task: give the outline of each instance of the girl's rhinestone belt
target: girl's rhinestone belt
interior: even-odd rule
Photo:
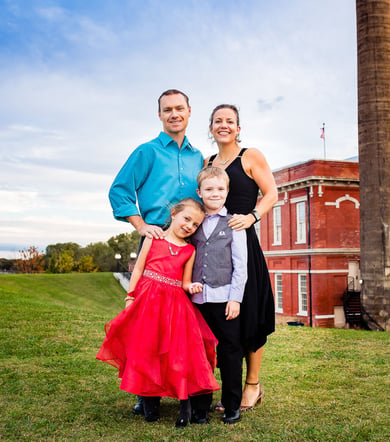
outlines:
[[[163,283],[175,286],[182,287],[182,281],[181,281],[167,277],[159,273],[152,271],[148,270],[144,270],[143,275],[150,278],[158,281]]]

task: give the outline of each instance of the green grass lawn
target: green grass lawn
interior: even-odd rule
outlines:
[[[124,306],[124,292],[109,272],[90,274],[40,275],[0,275],[0,440],[58,440],[203,441],[381,441],[390,440],[390,412],[389,403],[390,381],[390,333],[280,326],[270,338],[264,354],[261,380],[266,393],[262,405],[244,414],[241,423],[231,426],[222,425],[220,412],[211,414],[211,424],[203,426],[191,425],[181,430],[173,428],[178,410],[178,400],[163,398],[159,423],[146,424],[141,417],[130,414],[136,398],[118,388],[117,370],[95,358],[104,336],[104,324],[118,313]]]

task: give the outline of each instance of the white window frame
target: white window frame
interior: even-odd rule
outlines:
[[[299,310],[298,315],[305,316],[307,316],[308,312],[308,275],[306,274],[298,274],[298,300]]]
[[[283,278],[282,273],[275,273],[274,277],[275,297],[275,312],[279,313],[283,313]]]
[[[301,201],[303,202],[297,202],[296,205],[296,211],[297,233],[297,239],[296,244],[302,244],[306,243],[307,239],[306,230],[306,201]],[[301,217],[303,214],[303,220]]]
[[[281,211],[281,207],[282,206],[278,205],[273,207],[273,245],[281,245],[282,243],[282,230]]]

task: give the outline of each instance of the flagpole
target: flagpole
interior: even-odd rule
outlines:
[[[324,153],[324,159],[326,159],[326,149],[325,132],[325,123],[323,123],[322,132],[323,143]]]

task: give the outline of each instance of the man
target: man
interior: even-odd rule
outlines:
[[[158,100],[158,114],[163,126],[163,130],[158,137],[137,147],[132,153],[116,177],[109,191],[109,197],[115,218],[132,224],[142,237],[159,238],[163,236],[162,228],[168,220],[171,205],[186,197],[198,198],[196,192],[197,186],[196,177],[203,165],[203,155],[189,143],[185,133],[191,113],[188,97],[180,90],[171,89],[162,93]]]
[[[164,234],[162,228],[169,219],[171,205],[186,197],[198,199],[197,192],[197,175],[203,166],[203,155],[189,143],[185,134],[191,112],[188,96],[176,89],[171,89],[162,93],[158,100],[158,114],[163,126],[163,130],[158,137],[137,147],[132,153],[116,177],[109,191],[109,197],[115,219],[128,222],[141,234],[141,245],[144,237],[155,238],[162,238]],[[138,401],[133,410],[134,414],[144,414],[142,399],[140,396]]]

